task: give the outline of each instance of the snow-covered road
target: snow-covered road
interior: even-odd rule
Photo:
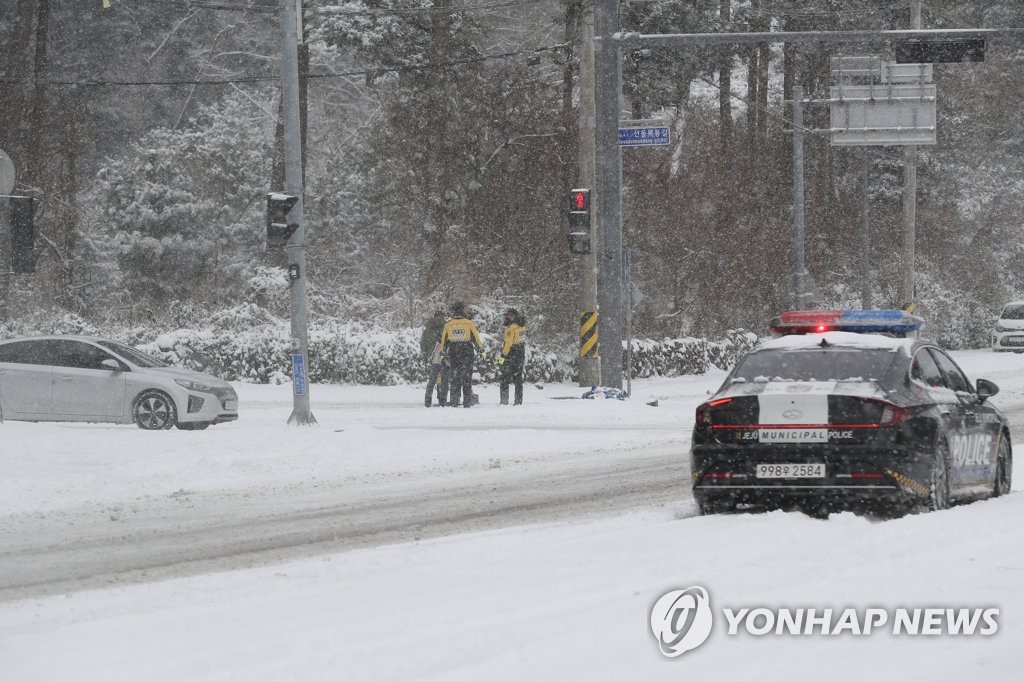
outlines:
[[[580,395],[576,387],[554,386],[532,391],[529,403],[521,408],[497,408],[495,387],[481,387],[484,405],[474,410],[422,407],[419,387],[314,387],[318,428],[286,428],[291,387],[241,385],[242,419],[201,432],[145,433],[132,428],[99,425],[3,424],[8,445],[0,459],[19,474],[0,483],[0,599],[58,593],[93,586],[249,566],[300,556],[519,524],[658,505],[688,498],[686,451],[694,406],[721,375],[651,383],[649,400],[591,401],[553,399]]]
[[[420,388],[312,387],[317,428],[288,428],[289,386],[241,386],[242,419],[201,432],[144,433],[128,426],[0,424],[0,676],[6,680],[112,680],[561,679],[795,679],[823,670],[835,679],[959,679],[968,673],[1015,680],[1024,657],[1016,643],[1024,639],[1024,495],[883,523],[840,514],[825,522],[783,513],[694,518],[685,456],[695,405],[722,380],[720,375],[637,382],[629,403],[549,399],[579,393],[566,385],[530,391],[523,409],[497,408],[495,388],[484,386],[481,409],[423,409]],[[661,658],[646,623],[649,607],[665,590],[700,584],[725,606],[996,606],[1002,609],[1001,631],[994,637],[955,638],[841,637],[819,639],[728,637],[721,622],[706,645],[674,662]],[[970,376],[993,378],[1003,389],[994,401],[1012,414],[1016,442],[1024,442],[1024,358],[978,351],[955,354]]]

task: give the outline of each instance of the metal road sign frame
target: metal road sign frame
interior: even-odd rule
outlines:
[[[922,145],[936,144],[936,86],[932,84],[889,84],[885,85],[850,85],[830,87],[831,143],[837,146]]]
[[[855,43],[874,44],[897,43],[905,41],[953,39],[964,40],[975,38],[993,39],[1002,38],[1024,38],[1024,28],[997,28],[987,29],[974,28],[970,29],[921,29],[878,31],[865,30],[832,32],[824,31],[791,32],[713,33],[689,34],[644,34],[633,32],[617,32],[610,40],[621,49],[649,47],[669,47],[766,43]],[[603,36],[595,40],[607,40]]]
[[[594,0],[596,30],[594,39],[595,65],[594,73],[596,106],[595,117],[597,211],[600,219],[598,264],[600,269],[599,306],[602,347],[621,348],[623,311],[622,278],[622,149],[617,143],[622,77],[622,50],[652,47],[686,47],[706,45],[749,45],[761,43],[857,43],[874,45],[913,40],[948,39],[952,40],[1009,38],[1020,40],[1024,35],[1024,28],[976,29],[921,29],[886,31],[840,31],[673,34],[645,34],[621,31],[619,0]],[[601,364],[602,384],[609,387],[622,388],[622,368],[611,353],[601,353],[609,360]]]

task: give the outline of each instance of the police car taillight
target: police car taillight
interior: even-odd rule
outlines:
[[[829,331],[843,331],[861,333],[886,333],[896,335],[904,335],[918,331],[925,326],[924,319],[902,310],[885,310],[846,309],[842,310],[823,310],[789,311],[783,313],[771,323],[770,330],[773,336],[815,333],[823,333]]]
[[[713,422],[711,410],[715,407],[732,402],[732,398],[723,398],[714,400],[702,404],[696,409],[695,423],[699,426],[711,426]]]
[[[910,413],[909,409],[901,406],[894,405],[885,402],[880,421],[880,425],[893,425],[898,424],[904,421],[909,417]]]
[[[861,403],[865,419],[864,423],[836,424],[829,424],[834,428],[872,428],[893,426],[902,423],[911,415],[908,408],[891,403],[887,401],[870,398],[860,398],[856,400]]]

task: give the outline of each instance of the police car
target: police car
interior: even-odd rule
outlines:
[[[1011,486],[1012,452],[1007,419],[987,400],[999,391],[993,382],[980,378],[973,386],[951,357],[931,342],[915,338],[925,321],[903,310],[818,310],[785,312],[771,324],[773,337],[738,361],[719,390],[697,409],[691,452],[694,497],[702,514],[730,511],[741,504],[767,508],[798,508],[815,515],[847,509],[889,514],[913,508],[944,509],[953,501],[1008,494]]]

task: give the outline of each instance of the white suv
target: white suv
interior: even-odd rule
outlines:
[[[134,348],[112,340],[81,336],[43,336],[0,341],[0,418],[13,420],[133,423],[146,430],[168,429],[174,426],[187,430],[196,430],[238,418],[238,397],[231,385],[212,376],[190,370],[169,366]]]
[[[1007,351],[1024,352],[1024,301],[1016,301],[1007,304],[996,321],[992,336],[992,347],[994,351]]]

